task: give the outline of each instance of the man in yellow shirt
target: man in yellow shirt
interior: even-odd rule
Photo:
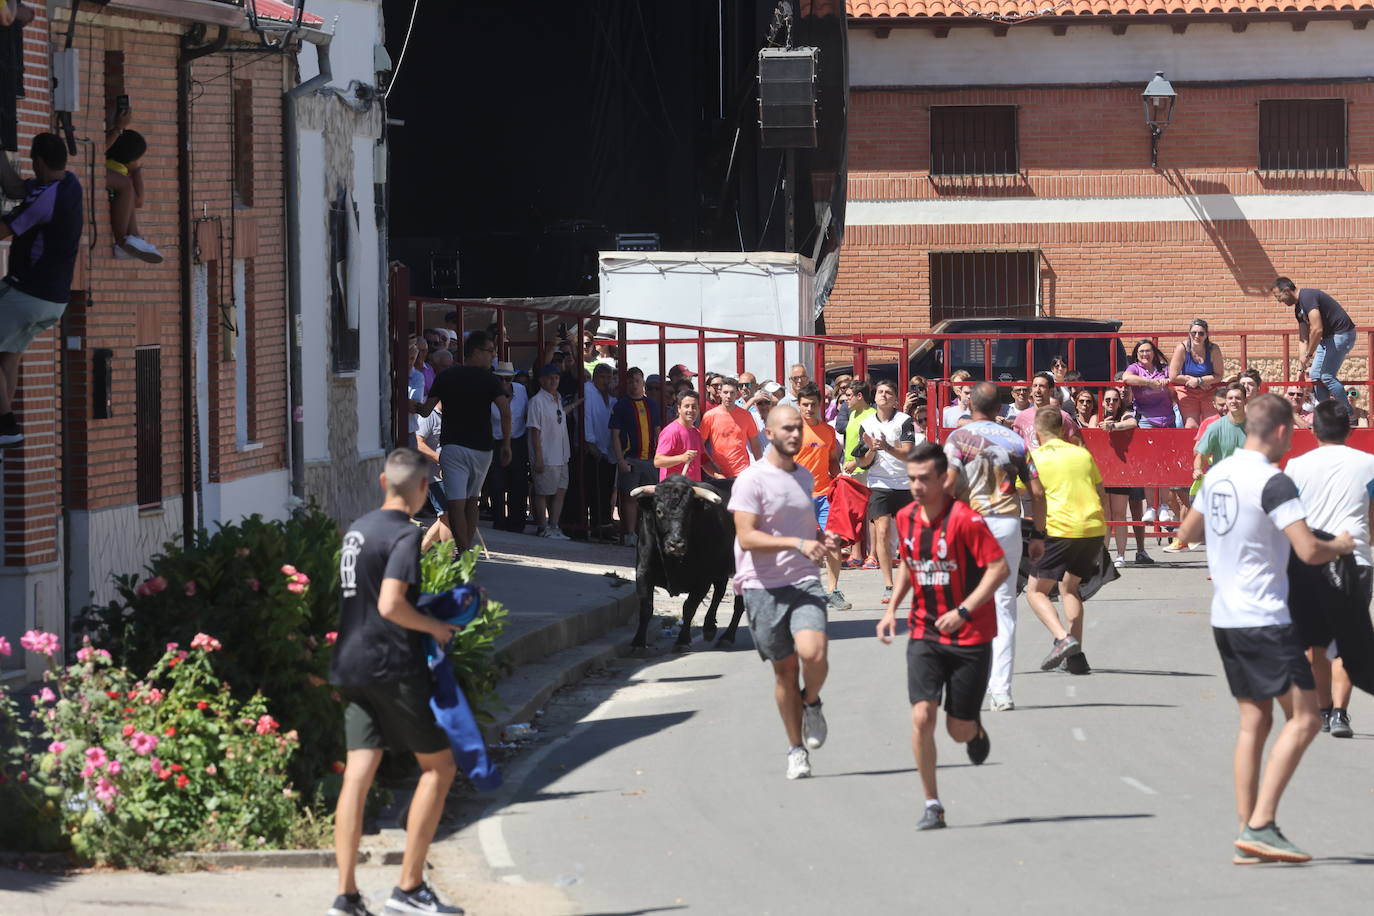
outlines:
[[[1090,670],[1080,644],[1083,637],[1083,604],[1079,591],[1082,580],[1097,574],[1102,555],[1106,529],[1104,507],[1107,502],[1100,473],[1089,451],[1064,440],[1061,411],[1054,406],[1037,408],[1033,425],[1040,445],[1031,452],[1029,459],[1034,518],[1047,520],[1045,530],[1032,532],[1030,549],[1033,577],[1027,584],[1027,602],[1054,639],[1053,649],[1041,664],[1042,670],[1051,670],[1063,664],[1069,673],[1087,674]],[[1058,582],[1066,624],[1062,622],[1049,594]]]

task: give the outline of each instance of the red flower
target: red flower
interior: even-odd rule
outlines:
[[[203,701],[197,701],[196,706],[197,710],[206,710],[208,707],[208,702],[201,700]]]
[[[122,730],[122,734],[126,737],[130,736],[135,732],[135,727],[131,724],[126,724]]]
[[[165,731],[165,735],[168,737],[173,737],[176,735],[177,731],[175,727],[168,727]]]
[[[132,690],[127,693],[127,698],[131,700],[137,699],[139,694],[137,690]]]
[[[118,691],[110,690],[105,692],[108,697],[112,699],[117,699],[121,697],[121,693]]]
[[[131,715],[135,712],[134,708],[130,707],[124,707],[123,711],[125,715]]]
[[[184,788],[188,785],[190,780],[185,774],[177,775],[176,784],[178,788]]]
[[[173,657],[169,662],[169,668],[177,666],[181,662],[182,658]]]

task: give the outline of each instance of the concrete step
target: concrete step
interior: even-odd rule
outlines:
[[[599,638],[612,629],[623,626],[637,614],[638,603],[632,582],[615,586],[607,577],[604,596],[584,600],[585,604],[574,610],[541,611],[531,602],[523,601],[518,605],[509,603],[500,595],[492,595],[507,604],[509,612],[502,635],[497,639],[496,648],[516,668],[534,663],[567,649]],[[558,601],[559,593],[556,587],[545,593],[544,600],[551,605]]]

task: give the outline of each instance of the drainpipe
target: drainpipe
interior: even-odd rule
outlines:
[[[296,104],[298,100],[325,87],[332,79],[329,51],[331,35],[307,30],[301,36],[315,46],[319,73],[315,77],[287,91],[284,112],[285,189],[287,226],[286,243],[288,285],[288,332],[289,390],[288,439],[290,444],[291,495],[303,501],[306,497],[305,482],[303,427],[304,414],[302,386],[303,375],[301,266],[300,241],[301,227],[299,197],[300,192],[299,133]]]
[[[190,90],[192,65],[196,60],[225,49],[229,36],[228,27],[220,26],[214,40],[204,44],[196,44],[204,30],[196,29],[182,37],[177,69],[178,224],[180,252],[181,322],[181,397],[183,440],[182,444],[183,536],[185,545],[191,544],[197,529],[197,512],[199,501],[196,448],[197,440],[195,384],[192,283],[194,244],[192,228],[192,178],[188,156],[191,140]]]

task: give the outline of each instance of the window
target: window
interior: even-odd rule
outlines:
[[[234,80],[232,95],[232,120],[234,137],[233,162],[234,201],[237,206],[253,207],[254,153],[253,135],[252,80]]]
[[[1039,251],[970,251],[966,252],[930,252],[929,269],[931,324],[947,319],[975,317],[1034,317],[1038,314],[1039,294]]]
[[[1326,170],[1347,168],[1347,148],[1346,101],[1342,99],[1287,99],[1260,101],[1259,157],[1261,170]]]
[[[354,261],[352,248],[356,241],[354,227],[358,220],[356,206],[345,188],[339,188],[335,198],[331,203],[328,216],[328,262],[330,273],[331,294],[330,298],[333,363],[335,373],[358,370],[359,366],[360,348],[357,293],[352,275]]]
[[[164,395],[161,377],[160,347],[143,347],[135,350],[136,396],[135,418],[136,482],[136,498],[140,508],[159,506],[162,502],[162,403]]]
[[[931,175],[1013,174],[1019,170],[1016,106],[934,106],[930,110]]]
[[[254,340],[257,318],[253,281],[253,259],[235,259],[234,264],[233,295],[237,308],[237,333],[235,337],[235,383],[237,408],[236,413],[236,441],[240,449],[258,440],[260,403],[257,396],[258,354]]]

